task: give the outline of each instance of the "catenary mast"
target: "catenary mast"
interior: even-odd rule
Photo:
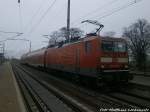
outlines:
[[[68,4],[67,13],[67,37],[69,43],[70,41],[70,0],[68,0]]]

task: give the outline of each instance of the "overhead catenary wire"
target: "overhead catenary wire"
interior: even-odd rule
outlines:
[[[34,20],[35,19],[42,8],[42,6],[43,6],[45,2],[41,1],[41,2],[38,8],[31,18],[31,19],[27,25],[25,27],[25,32],[27,28],[31,25],[32,25],[32,24]]]
[[[41,17],[39,21],[38,21],[36,25],[33,26],[29,33],[30,34],[34,31],[41,22],[46,15],[53,6],[55,4],[56,0],[54,0],[54,1],[51,5]],[[118,11],[114,10],[116,11],[110,12],[109,14],[105,14],[106,15],[101,16],[101,18],[105,18],[106,17],[113,14],[113,13],[115,13],[121,10],[125,8],[124,7],[120,7],[122,8],[117,9]],[[132,5],[142,0],[134,0],[134,3],[130,4]],[[114,3],[113,2],[114,0],[110,2]],[[128,7],[127,5],[126,8]],[[112,13],[112,14],[110,14],[110,13]],[[116,0],[116,1],[117,1],[118,0]],[[97,8],[97,10],[98,10],[98,9]],[[95,11],[96,11],[96,10],[95,9]]]
[[[108,17],[109,16],[113,15],[113,14],[125,9],[133,5],[142,1],[144,0],[133,0],[133,1],[129,3],[124,5],[125,6],[120,7],[113,11],[98,18],[98,20],[104,18]]]
[[[65,7],[66,9],[67,3],[66,1],[61,7],[57,13],[55,14],[55,18],[56,17],[61,14],[62,10],[63,12]]]
[[[20,32],[14,32],[4,31],[0,30],[1,33],[12,33],[19,34],[23,34]]]
[[[94,10],[85,14],[84,16],[78,18],[72,22],[70,23],[73,24],[77,22],[77,21],[82,19],[83,18],[88,17],[86,16],[92,15],[98,11],[99,10],[106,8],[106,7],[115,3],[119,1],[120,0],[111,0],[111,1],[107,3],[102,6],[101,6]]]
[[[94,17],[94,20],[99,20],[110,16],[116,13],[129,7],[133,5],[142,1],[144,0],[134,0],[132,1],[131,2],[124,5],[116,9],[115,9],[112,11],[99,17],[98,15],[91,18],[88,19],[93,19]],[[84,25],[80,23],[76,26],[79,26]],[[96,18],[98,19],[95,19]]]
[[[23,33],[22,32],[23,24],[22,20],[21,7],[21,2],[22,1],[18,0],[19,14],[19,20],[20,24],[19,22],[20,28],[20,32],[14,32],[4,31],[0,30],[0,33],[5,33],[9,34],[14,33],[12,34],[17,34],[17,35],[10,37],[13,39],[22,35]],[[0,41],[1,42],[7,40],[7,39]],[[9,37],[9,39],[10,39],[10,38]]]
[[[28,35],[30,35],[38,26],[47,14],[52,8],[55,4],[57,0],[55,0],[51,3],[53,4],[50,4],[50,5],[43,15],[41,17],[37,23],[38,24],[35,24],[29,32]]]
[[[0,40],[0,42],[4,42],[11,39],[15,39],[15,38],[20,36],[21,35],[16,35],[11,37],[10,37],[3,40]]]
[[[66,8],[67,4],[67,3],[68,2],[64,3],[61,7],[55,14],[54,16],[53,14],[53,18],[57,18],[57,17],[62,15],[64,10],[65,11],[67,11],[63,9]],[[58,29],[58,26],[56,24],[55,27],[52,28],[54,29]],[[50,24],[52,23],[52,21],[49,25],[48,23],[48,26],[52,26]],[[60,27],[62,25],[59,25],[59,29]],[[64,17],[65,17],[65,16],[64,15]],[[57,23],[58,23],[58,22],[57,21]],[[54,31],[55,30],[53,30],[53,31]]]
[[[24,33],[18,32],[12,32],[4,31],[0,30],[0,33],[9,34],[17,34],[14,36],[10,37],[3,40],[0,40],[0,42],[6,41],[8,39],[13,39],[22,35]]]

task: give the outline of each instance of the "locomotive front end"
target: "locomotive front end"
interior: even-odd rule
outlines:
[[[101,46],[100,67],[99,71],[102,75],[101,76],[103,80],[108,81],[118,82],[123,81],[127,82],[130,79],[132,79],[132,76],[129,75],[129,59],[128,54],[126,41],[124,39],[116,38],[111,38],[107,37],[109,38],[103,39],[101,41]]]

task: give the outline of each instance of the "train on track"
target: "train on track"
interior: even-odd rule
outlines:
[[[102,37],[98,35],[88,34],[84,38],[80,38],[71,42],[67,43],[61,42],[60,43],[56,45],[52,45],[46,48],[44,48],[24,54],[21,59],[22,63],[38,67],[42,67],[46,69],[53,69],[61,71],[63,71],[73,74],[70,76],[80,79],[84,80],[85,79],[90,79],[97,83],[110,82],[128,82],[128,80],[132,79],[132,77],[129,73],[129,69],[128,60],[129,62],[127,47],[126,41],[122,38]],[[68,74],[66,73],[66,75],[70,75]]]

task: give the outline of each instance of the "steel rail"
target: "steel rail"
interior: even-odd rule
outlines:
[[[134,107],[136,106],[132,106],[124,102],[120,101],[117,100],[109,97],[107,96],[106,98],[106,95],[98,95],[100,93],[96,93],[97,95],[94,95],[96,94],[92,92],[92,94],[88,92],[84,92],[87,91],[85,89],[83,90],[80,89],[79,92],[82,93],[86,94],[88,97],[92,97],[94,102],[95,100],[96,99],[104,103],[104,102],[108,105],[114,106],[117,107],[125,107],[123,108],[127,107],[125,108],[129,107],[128,108]],[[76,89],[77,88],[72,88],[71,86],[72,90]],[[63,85],[65,84],[60,84]],[[65,87],[67,88],[66,85]],[[55,80],[54,78],[53,80]],[[70,85],[69,83],[68,85]],[[114,105],[111,105],[112,104]]]
[[[33,108],[33,105],[32,104],[30,105],[30,102],[27,102],[28,104],[27,103],[28,107],[30,106],[30,111],[32,112],[36,109],[34,108],[37,108],[36,110],[36,112],[38,108],[38,111],[41,112],[52,112],[40,97],[37,93],[27,81],[24,77],[23,79],[23,74],[21,77],[20,74],[22,74],[20,70],[19,72],[19,69],[16,67],[15,66],[16,72],[15,72],[18,80],[19,79],[21,81],[25,88],[28,92],[28,93],[30,96],[30,98],[32,98],[35,104]],[[24,98],[27,100],[30,100],[26,98]]]
[[[139,105],[136,103],[123,99],[118,98],[113,96],[114,95],[99,95],[99,98],[97,99],[102,100],[102,96],[105,100],[106,99],[109,101],[110,98],[110,101],[115,102],[119,104],[120,103],[121,105],[121,103],[126,105],[130,105],[128,106],[133,108],[134,107],[135,108],[146,107],[148,106]],[[133,96],[139,99],[144,100],[147,98],[137,96],[133,94],[128,94],[124,93],[124,95],[128,95],[129,97],[133,97]],[[82,90],[82,92],[83,92],[83,91]],[[118,93],[119,95],[119,92]]]
[[[75,100],[71,97],[65,94],[64,93],[53,86],[44,81],[41,81],[35,77],[28,71],[23,68],[22,69],[19,65],[18,67],[28,74],[28,75],[39,83],[48,90],[52,93],[58,98],[61,100],[70,107],[77,112],[94,112],[96,111],[90,108],[88,108],[84,105],[83,105],[79,102]],[[90,102],[86,100],[85,102],[89,103]],[[94,107],[94,104],[93,105]]]

